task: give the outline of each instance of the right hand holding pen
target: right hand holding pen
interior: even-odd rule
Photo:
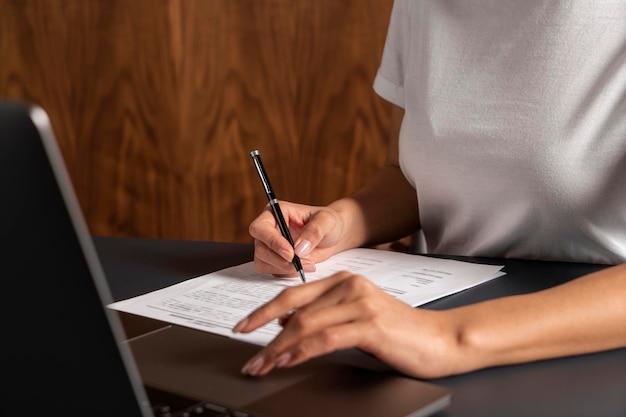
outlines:
[[[294,241],[295,252],[300,258],[304,272],[315,272],[315,263],[325,260],[337,251],[343,227],[341,218],[337,212],[327,207],[320,207],[304,205],[280,201],[281,207],[284,217]],[[254,255],[255,268],[257,272],[279,276],[297,276],[292,263],[294,251],[290,244],[281,234],[270,208],[266,206],[265,210],[250,224],[249,233],[254,239],[255,248]]]

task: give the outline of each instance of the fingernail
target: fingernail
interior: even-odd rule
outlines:
[[[296,245],[294,249],[296,254],[300,257],[303,258],[307,257],[310,254],[312,246],[311,242],[307,240],[300,240]]]
[[[275,367],[277,368],[281,368],[288,364],[291,360],[292,356],[290,352],[285,352],[278,357],[275,362]]]
[[[301,258],[301,262],[303,267],[304,272],[315,272],[316,270],[316,266],[314,262],[307,258]]]
[[[241,371],[244,375],[245,374],[253,376],[256,376],[262,367],[264,363],[264,361],[263,357],[252,358],[248,363],[247,362],[244,366]]]
[[[232,330],[233,333],[237,333],[241,332],[242,329],[245,328],[248,323],[248,318],[245,318],[238,322]]]

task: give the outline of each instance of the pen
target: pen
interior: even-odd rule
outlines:
[[[250,154],[260,179],[262,183],[272,211],[280,229],[282,235],[288,240],[292,247],[294,247],[294,243],[284,218],[278,202],[272,190],[270,182],[261,160],[260,154],[258,150],[254,150]],[[294,254],[292,261],[303,283],[307,282],[306,281],[301,262],[298,256]]]

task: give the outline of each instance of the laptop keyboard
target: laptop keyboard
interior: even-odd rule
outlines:
[[[146,392],[152,405],[153,413],[155,417],[258,417],[243,411],[234,410],[224,406],[204,401],[198,401],[150,387],[146,387]]]
[[[200,402],[191,406],[173,413],[170,406],[165,404],[159,404],[153,408],[154,416],[157,417],[248,417],[250,414],[243,412],[228,409],[211,403]]]

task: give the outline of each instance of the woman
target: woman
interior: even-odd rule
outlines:
[[[444,311],[431,311],[410,307],[379,290],[365,278],[344,272],[314,283],[291,288],[241,321],[233,331],[247,333],[274,319],[281,318],[284,330],[244,366],[243,373],[262,376],[276,367],[289,367],[333,350],[352,347],[371,353],[401,372],[420,378],[442,377],[488,367],[626,347],[626,83],[626,3],[519,2],[429,1],[395,0],[381,65],[373,86],[377,93],[394,104],[393,126],[386,165],[359,192],[322,208],[285,203],[282,207],[305,271],[313,271],[316,263],[348,248],[392,241],[422,228],[430,253],[607,263],[615,266],[537,293],[498,299]],[[266,210],[249,227],[255,242],[255,264],[258,272],[293,276],[293,249],[281,235],[270,211]]]

